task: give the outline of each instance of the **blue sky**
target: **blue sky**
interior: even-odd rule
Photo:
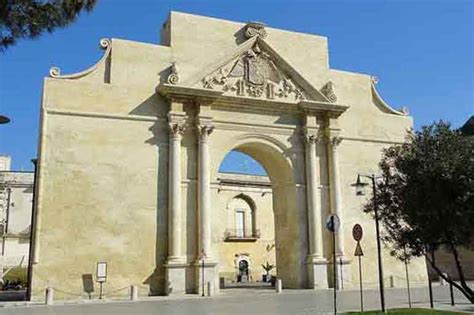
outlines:
[[[93,13],[81,15],[78,21],[69,27],[43,36],[35,40],[23,40],[0,56],[0,113],[8,115],[13,121],[9,124],[0,126],[0,154],[12,155],[14,169],[31,169],[30,159],[36,156],[38,132],[38,117],[43,77],[47,75],[50,66],[59,66],[64,74],[82,70],[95,63],[101,55],[98,44],[101,37],[114,37],[152,43],[159,43],[159,30],[170,10],[179,11],[245,22],[251,20],[261,21],[272,27],[327,36],[329,40],[330,64],[332,68],[375,75],[380,79],[378,90],[385,99],[396,107],[408,106],[415,121],[415,129],[440,119],[448,120],[455,126],[461,126],[474,111],[474,41],[473,37],[474,21],[474,1],[463,0],[383,1],[288,1],[229,1],[151,1],[100,0]],[[226,171],[244,170],[258,173],[255,163],[235,154],[222,164]]]

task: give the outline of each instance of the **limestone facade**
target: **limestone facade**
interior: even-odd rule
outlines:
[[[213,293],[219,292],[219,276],[230,277],[235,258],[242,259],[249,245],[266,250],[271,238],[263,237],[273,225],[276,276],[282,279],[284,287],[324,289],[334,285],[331,274],[331,236],[325,227],[325,220],[330,213],[339,215],[341,227],[337,234],[336,252],[343,265],[336,277],[347,288],[358,283],[358,268],[353,255],[355,244],[351,235],[352,226],[357,222],[363,226],[364,271],[366,288],[377,284],[375,230],[373,220],[360,210],[366,200],[356,195],[353,186],[358,173],[376,173],[382,148],[403,142],[412,122],[405,109],[396,111],[379,96],[372,76],[330,69],[327,38],[266,27],[260,23],[239,23],[181,13],[172,12],[163,26],[160,45],[117,39],[100,41],[105,55],[96,65],[78,74],[63,75],[54,67],[44,82],[41,116],[37,210],[35,218],[33,269],[33,297],[40,300],[47,285],[70,294],[57,293],[59,299],[85,296],[81,278],[94,273],[97,261],[108,262],[108,278],[104,293],[125,295],[127,291],[115,291],[133,284],[139,285],[142,294],[175,294],[200,292],[203,280]],[[229,224],[228,208],[245,206],[256,192],[242,192],[246,197],[238,198],[229,191],[233,180],[220,178],[219,165],[231,149],[243,152],[260,162],[267,171],[272,193],[262,193],[263,203],[272,202],[272,216],[259,217],[258,203],[255,218],[262,237],[253,243],[224,242]],[[391,258],[387,249],[383,256],[386,277],[404,275],[404,265]],[[412,282],[423,283],[427,275],[424,260],[414,260],[410,266]],[[251,219],[243,225],[253,231]],[[247,188],[266,190],[264,186]]]

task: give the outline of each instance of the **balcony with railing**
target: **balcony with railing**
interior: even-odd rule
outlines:
[[[254,242],[258,239],[260,238],[260,232],[259,230],[255,230],[249,231],[242,229],[226,229],[224,236],[224,240],[227,242]]]

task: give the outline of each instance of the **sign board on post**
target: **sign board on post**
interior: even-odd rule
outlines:
[[[107,263],[105,262],[99,262],[97,263],[97,267],[96,276],[97,282],[106,282],[107,276]]]
[[[362,238],[363,234],[363,230],[361,226],[362,225],[356,224],[353,227],[352,234],[355,241],[359,242]]]
[[[360,303],[361,311],[362,313],[364,308],[363,305],[363,293],[362,278],[362,274],[361,257],[364,255],[360,243],[361,238],[362,240],[363,234],[363,230],[361,225],[359,224],[355,224],[352,230],[352,234],[354,239],[357,243],[355,251],[354,256],[358,257],[359,267],[359,271],[360,293]]]
[[[326,222],[326,226],[329,231],[334,232],[338,230],[340,225],[340,221],[337,215],[333,214],[332,214],[330,215],[329,215]]]
[[[354,255],[354,256],[358,257],[356,256],[362,256],[364,255],[361,247],[359,242],[357,242],[357,243]]]
[[[340,221],[337,215],[335,214],[330,214],[327,219],[326,222],[326,226],[328,230],[332,233],[333,249],[333,270],[334,292],[334,304],[333,302],[334,310],[334,314],[337,314],[337,296],[336,289],[337,291],[336,280],[337,282],[336,275],[336,231],[339,229],[340,225]]]
[[[107,263],[102,261],[97,263],[97,272],[96,274],[97,282],[106,282],[107,280]]]
[[[105,262],[99,262],[97,263],[96,278],[98,283],[99,281],[100,287],[99,299],[102,299],[103,288],[102,287],[104,282],[106,282],[107,278],[107,263]]]

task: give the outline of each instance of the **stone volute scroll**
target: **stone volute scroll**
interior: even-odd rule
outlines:
[[[91,73],[98,69],[99,65],[105,62],[105,61],[109,56],[111,52],[112,46],[112,41],[107,38],[102,38],[100,41],[100,48],[106,51],[105,52],[99,61],[94,65],[83,71],[77,73],[62,75],[59,67],[51,67],[49,71],[49,76],[56,79],[79,79],[86,76]]]
[[[256,36],[261,36],[259,37],[265,38],[267,35],[265,28],[265,24],[260,22],[248,22],[245,27],[245,31],[244,34],[247,39],[249,39]]]
[[[334,91],[333,87],[333,83],[330,81],[329,81],[323,87],[322,86],[321,93],[326,96],[329,101],[329,102],[334,103],[337,101],[337,97]]]
[[[173,62],[171,66],[170,67],[170,72],[167,78],[167,83],[172,84],[176,84],[179,82],[178,69],[176,62]]]

